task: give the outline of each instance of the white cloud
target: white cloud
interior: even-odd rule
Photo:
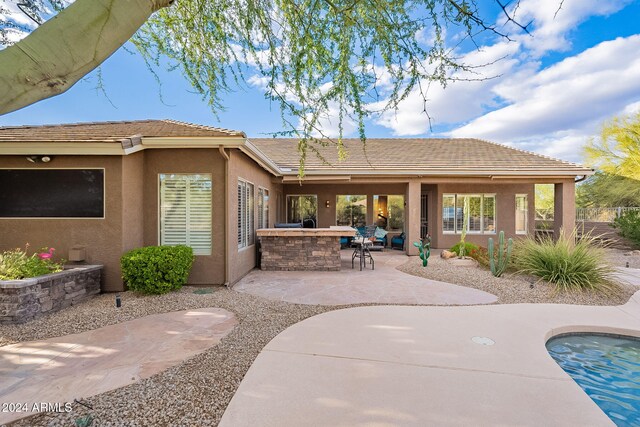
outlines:
[[[568,58],[524,79],[518,77],[510,78],[495,88],[495,92],[512,103],[507,106],[487,113],[452,131],[450,135],[458,137],[470,136],[494,140],[531,148],[544,143],[544,152],[560,152],[553,146],[574,147],[564,150],[576,160],[580,156],[574,152],[580,138],[582,142],[596,131],[602,121],[640,105],[640,60],[636,53],[640,50],[640,34],[601,43],[573,57]]]
[[[519,47],[518,43],[504,41],[493,45],[484,47],[479,50],[468,53],[461,58],[461,62],[469,65],[478,67],[489,64],[477,69],[480,74],[476,74],[469,72],[455,72],[452,77],[462,79],[470,79],[476,81],[453,81],[444,88],[438,83],[433,83],[428,87],[427,96],[427,110],[433,121],[438,124],[457,123],[466,121],[483,113],[488,109],[496,106],[495,94],[490,90],[501,81],[503,75],[508,73],[516,67],[518,60],[513,57]],[[384,126],[393,130],[394,134],[399,136],[423,134],[429,131],[428,119],[423,110],[424,106],[423,99],[419,88],[415,88],[409,96],[399,104],[397,111],[388,111],[384,113],[376,120],[377,124]]]
[[[572,46],[566,35],[580,23],[593,16],[607,16],[620,10],[632,0],[613,0],[609,1],[595,0],[580,0],[576,1],[566,0],[561,4],[560,0],[528,0],[514,3],[516,9],[511,11],[516,21],[523,25],[533,22],[529,29],[533,37],[522,33],[516,37],[529,51],[533,56],[540,56],[549,51],[566,51]],[[514,31],[519,31],[511,22],[507,26]],[[502,14],[499,18],[499,22],[505,23],[506,17]]]
[[[593,16],[605,16],[621,10],[630,0],[603,2],[597,0],[565,1],[561,10],[554,16],[559,4],[557,0],[522,0],[515,16],[519,22],[526,23],[534,19],[530,28],[534,37],[524,34],[516,36],[512,44],[500,39],[496,44],[466,54],[461,58],[469,63],[489,62],[506,54],[507,59],[478,70],[485,76],[500,75],[495,79],[477,82],[456,82],[444,88],[432,86],[429,91],[427,109],[435,125],[458,125],[445,135],[483,138],[556,157],[577,161],[581,160],[581,146],[592,136],[597,134],[603,121],[613,116],[640,110],[640,35],[604,42],[541,70],[540,58],[547,52],[568,50],[571,46],[568,35],[582,22]],[[423,100],[418,91],[414,91],[395,111],[385,113],[374,122],[390,129],[397,135],[421,135],[429,132],[428,118],[423,112]]]

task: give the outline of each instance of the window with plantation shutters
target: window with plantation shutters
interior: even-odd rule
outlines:
[[[212,246],[212,182],[210,174],[160,174],[160,245],[185,245],[191,247],[196,255],[210,255]]]
[[[258,218],[258,228],[269,228],[269,211],[268,204],[269,196],[269,192],[266,188],[259,187],[258,190],[257,204]]]
[[[238,247],[241,248],[253,245],[255,241],[255,226],[254,203],[254,185],[243,180],[238,180],[238,208],[237,212],[238,230],[237,234],[238,240]]]

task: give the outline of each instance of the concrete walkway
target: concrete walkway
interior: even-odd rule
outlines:
[[[133,383],[162,371],[216,344],[233,329],[237,322],[233,313],[217,308],[207,308],[153,315],[78,334],[34,342],[26,342],[0,347],[0,403],[27,403],[28,412],[0,412],[0,425],[30,415],[33,404],[41,402],[64,403],[98,394]]]
[[[548,355],[544,344],[552,335],[576,331],[598,331],[640,336],[640,291],[626,305],[617,307],[529,304],[461,307],[417,307],[383,306],[353,308],[325,313],[300,322],[281,333],[264,348],[246,375],[223,417],[220,426],[356,426],[497,425],[538,426],[542,425],[585,426],[612,425],[611,421],[568,375]]]
[[[498,297],[486,292],[470,288],[413,276],[400,271],[395,268],[408,260],[407,256],[397,251],[374,252],[375,270],[367,269],[360,271],[357,262],[355,269],[351,269],[351,251],[342,250],[342,270],[335,272],[301,271],[285,271],[279,272],[254,270],[233,286],[233,290],[273,300],[302,304],[339,305],[362,303],[410,304],[433,305],[467,305],[495,303]]]

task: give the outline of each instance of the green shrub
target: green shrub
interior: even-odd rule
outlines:
[[[130,290],[151,294],[162,294],[174,290],[180,289],[187,281],[194,259],[193,251],[190,247],[179,245],[177,246],[149,246],[132,250],[124,254],[121,258],[122,277]]]
[[[49,248],[41,248],[40,252],[27,255],[28,243],[24,250],[18,248],[0,253],[0,280],[17,280],[35,277],[47,274],[61,271],[63,268],[62,262],[60,263],[55,262],[50,259],[44,259],[40,258],[39,254],[44,253],[49,253]]]
[[[469,256],[473,257],[472,253],[477,252],[479,248],[478,246],[472,243],[468,242],[464,242],[465,254],[465,256]],[[460,255],[460,250],[462,243],[463,242],[458,242],[449,250],[457,255]]]
[[[614,219],[613,226],[614,227],[619,230],[618,234],[632,242],[636,247],[640,247],[640,211],[636,210],[626,212]]]
[[[543,237],[538,241],[531,237],[524,238],[517,241],[514,256],[514,261],[517,269],[522,273],[534,275],[554,284],[559,291],[580,290],[589,290],[607,293],[616,288],[612,274],[615,270],[607,260],[604,250],[594,237],[589,234],[584,235],[577,242],[575,229],[570,235],[561,234],[556,241],[549,237]]]

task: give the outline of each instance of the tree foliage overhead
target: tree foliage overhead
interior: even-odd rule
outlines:
[[[475,1],[424,0],[225,0],[212,2],[196,0],[184,0],[154,15],[132,40],[151,64],[159,65],[161,58],[168,57],[180,67],[195,89],[203,95],[215,111],[221,109],[223,93],[233,84],[250,79],[260,82],[269,98],[280,106],[283,119],[289,134],[300,138],[301,166],[308,148],[314,151],[308,136],[323,135],[321,121],[331,114],[338,117],[339,136],[337,143],[340,154],[345,156],[341,140],[345,122],[355,123],[361,138],[365,139],[364,118],[373,112],[392,109],[416,87],[422,92],[426,103],[426,88],[432,81],[444,85],[453,78],[453,72],[474,73],[474,68],[461,63],[453,50],[446,47],[443,35],[447,27],[461,27],[470,36],[491,27],[481,19]]]
[[[447,46],[444,39],[447,30],[464,35],[459,42],[472,41],[485,31],[508,39],[505,28],[485,19],[478,0],[181,0],[166,8],[168,0],[130,0],[136,4],[150,4],[153,10],[160,8],[131,39],[151,67],[163,65],[166,58],[187,77],[192,85],[207,101],[215,111],[221,110],[224,93],[246,82],[258,83],[265,89],[266,95],[281,108],[283,120],[289,133],[300,138],[301,167],[308,150],[315,151],[311,136],[323,135],[321,121],[337,116],[339,136],[336,142],[342,158],[345,154],[341,141],[346,122],[356,127],[364,141],[364,118],[372,113],[393,109],[411,92],[417,90],[422,94],[426,114],[427,88],[434,83],[444,85],[453,80],[485,79],[477,70],[479,65],[465,65],[457,55],[456,46]],[[25,15],[43,16],[49,11],[63,5],[62,0],[25,0],[21,3],[32,7]],[[519,1],[508,5],[494,1],[504,13],[501,24],[509,23],[519,31],[528,31],[514,19]],[[85,46],[81,37],[69,44],[58,46],[63,50],[81,51]],[[76,0],[74,5],[96,3],[108,8],[118,3],[101,0]],[[99,27],[95,31],[105,40],[116,40],[118,31],[106,33]],[[0,32],[5,36],[13,30],[10,20],[0,21]],[[145,14],[132,9],[130,18],[146,18]],[[46,26],[48,22],[30,36],[15,45],[20,45]],[[71,28],[78,23],[67,19],[64,24]],[[94,67],[106,58],[96,58]]]

